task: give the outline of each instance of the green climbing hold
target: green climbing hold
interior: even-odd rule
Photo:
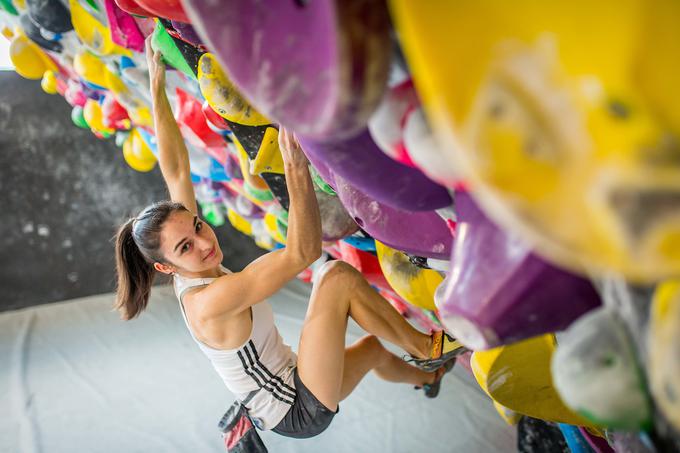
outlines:
[[[163,61],[187,75],[192,79],[198,81],[196,76],[173,40],[161,23],[157,21],[152,37],[151,45],[154,50],[161,52]]]
[[[310,165],[309,167],[314,184],[322,191],[330,195],[336,196],[336,193],[332,187],[323,180],[318,172],[314,167]]]
[[[259,201],[264,202],[270,201],[274,199],[272,192],[268,189],[259,189],[254,187],[246,181],[245,181],[243,186],[246,193],[254,198]]]
[[[100,7],[96,2],[95,0],[86,0],[86,2],[95,12],[99,12],[100,11]]]
[[[19,14],[17,10],[13,4],[11,0],[0,0],[0,8],[8,13],[13,15],[18,16]]]
[[[83,109],[81,106],[76,106],[72,109],[71,116],[72,121],[77,127],[85,129],[90,129],[90,127],[85,119]]]
[[[214,203],[210,202],[199,202],[201,209],[202,214],[206,221],[213,226],[217,227],[221,226],[225,224],[225,217],[222,211],[218,205]]]
[[[15,7],[11,1],[12,0],[0,0],[0,9],[1,9],[12,15],[18,16],[19,14]]]

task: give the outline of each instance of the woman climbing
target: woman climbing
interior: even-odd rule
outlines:
[[[282,127],[279,134],[290,201],[287,247],[269,253],[253,261],[242,272],[231,272],[221,265],[223,255],[213,230],[199,218],[190,172],[188,153],[165,93],[165,69],[158,52],[153,52],[147,39],[147,56],[160,165],[171,199],[150,205],[119,228],[116,240],[118,291],[116,305],[124,319],[133,319],[146,308],[154,275],[158,272],[172,275],[181,311],[192,336],[237,399],[242,400],[253,391],[257,391],[247,405],[249,414],[259,428],[286,436],[301,438],[317,435],[327,427],[338,410],[338,405],[371,369],[384,380],[407,383],[424,388],[427,396],[436,397],[444,373],[453,365],[459,344],[442,333],[427,335],[415,329],[370,286],[358,271],[342,261],[331,261],[325,264],[315,280],[301,335],[297,356],[282,340],[274,324],[268,298],[321,256],[321,232],[319,212],[305,157],[293,136]],[[369,334],[346,349],[344,343],[349,315]],[[377,338],[394,343],[410,354],[415,367],[387,351]]]

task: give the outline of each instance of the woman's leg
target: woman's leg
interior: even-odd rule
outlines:
[[[333,261],[326,264],[315,281],[301,336],[298,354],[298,371],[300,378],[318,400],[331,410],[335,410],[343,394],[343,385],[345,370],[345,338],[348,316],[352,317],[359,325],[369,333],[398,345],[416,357],[424,358],[428,357],[431,344],[431,337],[415,329],[383,298],[370,286],[359,272],[345,262]],[[393,376],[395,366],[393,361],[383,372],[386,376]],[[356,378],[348,378],[348,383],[353,380],[357,382],[372,368],[368,368]],[[347,383],[346,387],[353,387]]]
[[[432,383],[441,375],[436,372],[426,372],[408,364],[387,350],[374,335],[367,335],[346,349],[344,357],[344,370],[339,400],[343,400],[349,395],[368,372],[372,370],[382,379],[390,382],[407,383],[418,386],[428,383]]]

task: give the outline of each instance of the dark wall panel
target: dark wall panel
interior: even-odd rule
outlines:
[[[11,72],[0,72],[0,287],[2,291],[0,311],[112,291],[115,286],[113,246],[111,239],[119,222],[151,202],[165,198],[166,191],[158,168],[146,174],[136,172],[125,164],[121,151],[111,140],[100,141],[89,132],[75,127],[70,120],[70,107],[61,97],[47,95],[40,89],[39,82],[26,80]],[[224,265],[238,270],[262,252],[251,240],[227,226],[216,229],[225,255]]]

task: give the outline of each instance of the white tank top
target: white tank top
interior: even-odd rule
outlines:
[[[285,344],[274,324],[273,313],[270,304],[265,301],[252,306],[252,330],[250,336],[239,348],[227,350],[214,349],[195,338],[187,319],[182,302],[183,294],[190,288],[208,285],[215,278],[188,278],[175,274],[173,285],[185,323],[193,339],[208,358],[227,387],[239,400],[243,400],[251,391],[259,390],[247,405],[249,413],[255,424],[262,430],[272,429],[281,421],[295,401],[296,395],[293,373],[298,359],[289,346]],[[230,273],[228,269],[220,266],[223,272]]]

